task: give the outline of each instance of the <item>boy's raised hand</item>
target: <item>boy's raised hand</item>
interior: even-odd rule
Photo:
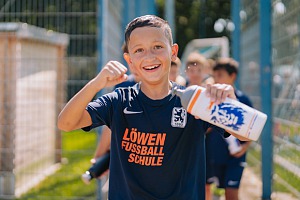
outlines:
[[[126,71],[127,73],[127,69],[124,65],[117,61],[109,61],[102,69],[99,73],[92,81],[93,85],[96,85],[98,89],[99,90],[100,90],[106,87],[110,87],[118,84],[126,80],[127,80],[127,76]]]
[[[207,84],[206,89],[206,95],[211,98],[211,101],[216,102],[214,103],[219,104],[225,101],[226,97],[234,99],[236,99],[235,92],[234,94],[234,89],[231,85],[225,84]]]
[[[106,64],[95,78],[94,78],[83,88],[75,95],[71,99],[66,105],[59,115],[58,120],[58,127],[60,130],[67,131],[75,130],[84,127],[92,125],[92,120],[85,108],[95,95],[98,92],[106,87],[110,87],[122,82],[127,79],[127,75],[125,74],[127,70],[125,66],[120,63],[116,61],[111,61]]]

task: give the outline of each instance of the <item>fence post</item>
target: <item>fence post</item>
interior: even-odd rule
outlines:
[[[271,0],[259,0],[260,10],[260,66],[260,75],[261,95],[261,99],[262,111],[268,115],[268,119],[267,121],[261,137],[262,155],[262,192],[262,199],[267,200],[271,200],[272,186],[273,162],[273,150],[272,127],[272,94],[271,90],[272,86],[272,78],[271,43]]]
[[[240,14],[239,16],[240,10],[240,0],[231,0],[231,12],[232,20],[235,26],[235,28],[233,32],[232,33],[232,56],[239,64],[240,68],[244,66],[241,65],[240,58],[240,18]],[[235,86],[238,88],[240,88],[240,76],[237,76],[237,81],[236,79]]]
[[[174,0],[166,0],[165,3],[165,9],[164,7],[165,13],[165,20],[167,20],[170,26],[171,27],[173,40],[176,41],[175,23],[175,4]]]

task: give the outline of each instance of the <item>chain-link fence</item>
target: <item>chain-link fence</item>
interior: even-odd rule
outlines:
[[[55,127],[57,115],[59,111],[59,103],[64,102],[64,91],[63,84],[66,80],[65,72],[66,68],[64,64],[65,50],[68,43],[68,36],[65,34],[60,34],[26,24],[22,23],[0,23],[1,53],[1,94],[3,102],[1,112],[1,155],[0,159],[1,181],[1,195],[17,195],[22,193],[35,184],[41,177],[43,171],[52,171],[56,168],[55,163],[60,162],[60,146],[61,140],[60,133]]]
[[[90,161],[96,148],[97,134],[88,134],[81,131],[75,131],[71,133],[62,133],[57,130],[56,123],[57,116],[66,102],[90,80],[94,77],[103,64],[111,59],[122,61],[122,55],[121,48],[123,40],[123,29],[130,20],[139,15],[155,13],[155,0],[149,0],[110,0],[0,0],[0,22],[15,24],[19,29],[9,31],[13,36],[7,36],[7,25],[1,38],[0,47],[0,102],[0,139],[0,199],[76,199],[101,199],[100,190],[103,184],[93,180],[90,185],[85,185],[79,176],[90,167]],[[58,45],[55,36],[63,36],[67,42],[63,42]],[[21,29],[26,37],[21,42],[18,33]]]
[[[0,199],[12,199],[18,197],[22,199],[96,199],[96,184],[84,185],[80,178],[80,174],[84,172],[90,165],[89,160],[93,155],[97,138],[95,134],[82,135],[79,131],[73,134],[61,134],[56,127],[57,116],[65,102],[87,83],[96,74],[96,33],[97,27],[96,18],[97,0],[16,0],[0,0],[0,23],[0,56],[0,128]],[[50,174],[53,178],[47,179],[47,183],[43,182]],[[66,183],[69,187],[63,187]],[[33,191],[39,191],[38,195]]]
[[[272,6],[272,52],[273,74],[273,86],[272,90],[273,104],[273,132],[272,130],[274,145],[273,150],[274,154],[273,161],[274,170],[273,181],[273,189],[275,194],[286,192],[291,194],[296,198],[300,198],[300,150],[300,73],[299,50],[299,20],[300,2],[296,0],[288,1],[273,1]],[[259,22],[259,1],[243,0],[240,15],[242,23],[241,34],[242,39],[241,48],[242,49],[241,60],[242,67],[241,76],[241,87],[246,93],[250,95],[256,107],[260,107],[260,68],[259,63],[260,57],[259,43],[260,39]],[[256,143],[248,156],[249,163],[256,172],[260,172],[262,159],[260,155],[261,149],[260,143]]]

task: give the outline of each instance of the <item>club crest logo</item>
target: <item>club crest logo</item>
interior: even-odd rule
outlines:
[[[184,128],[186,124],[187,118],[187,112],[184,108],[180,107],[174,107],[172,112],[172,116],[171,123],[172,127],[175,127]]]
[[[246,111],[240,107],[238,107],[232,104],[228,103],[222,103],[218,105],[214,105],[214,106],[211,112],[211,120],[216,123],[222,124],[233,129],[234,130],[238,131],[244,123],[244,113],[246,113]]]

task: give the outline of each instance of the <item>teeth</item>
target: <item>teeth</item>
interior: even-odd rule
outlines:
[[[150,70],[158,67],[158,65],[154,65],[154,66],[145,67],[145,69]]]

